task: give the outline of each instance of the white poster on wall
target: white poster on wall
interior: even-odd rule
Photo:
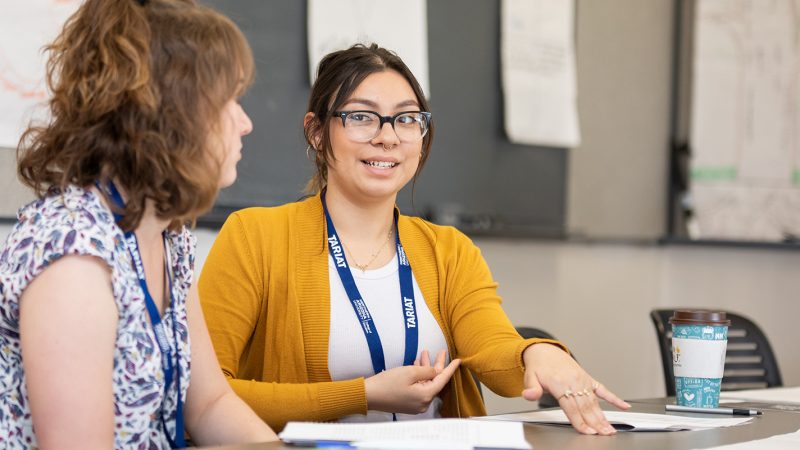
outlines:
[[[501,38],[502,86],[504,97],[504,117],[505,129],[510,141],[515,143],[570,148],[581,144],[577,106],[577,89],[575,55],[574,23],[575,7],[574,0],[503,0],[501,6]]]
[[[41,120],[46,119],[46,104],[48,97],[44,78],[46,58],[43,48],[57,36],[66,20],[80,5],[80,0],[0,0],[2,12],[0,16],[0,147],[15,148],[22,133],[31,119]]]
[[[696,3],[694,41],[690,140],[692,153],[691,168],[691,199],[695,221],[691,229],[693,238],[770,241],[800,240],[800,38],[800,0],[701,0]]]
[[[393,51],[400,56],[416,77],[425,93],[426,97],[430,98],[430,90],[428,60],[427,7],[427,0],[406,0],[402,2],[383,0],[308,0],[308,48],[310,80],[314,81],[318,64],[324,55],[334,51],[348,48],[357,43],[367,44],[374,43]]]

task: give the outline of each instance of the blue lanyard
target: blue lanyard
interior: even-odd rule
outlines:
[[[383,348],[378,332],[367,306],[363,300],[351,272],[339,238],[327,209],[325,198],[325,191],[320,195],[327,224],[329,252],[333,259],[341,280],[355,313],[359,320],[369,348],[372,363],[375,375],[386,369]],[[412,278],[412,271],[399,237],[398,218],[395,214],[396,240],[402,308],[405,327],[405,344],[404,365],[412,365],[416,357],[418,345],[418,326]]]
[[[177,368],[177,375],[175,379],[177,392],[176,409],[176,423],[175,427],[176,435],[174,441],[167,430],[163,415],[163,402],[161,420],[167,438],[172,448],[182,448],[187,446],[184,436],[184,422],[180,380],[181,373],[180,364],[180,352],[175,318],[173,315],[172,328],[173,335],[176,341],[175,350],[175,363],[173,363],[172,352],[164,325],[154,300],[148,288],[137,238],[132,230],[124,233],[128,249],[132,259],[139,283],[144,294],[146,307],[162,357],[162,367],[165,383],[165,394],[162,402],[166,400],[167,394]],[[120,193],[113,182],[109,180],[105,186],[95,183],[98,188],[109,195],[118,208],[124,208],[124,202]],[[172,277],[168,250],[165,249],[167,260],[168,285],[170,298],[170,308],[174,314],[175,305],[172,287]],[[113,213],[117,224],[122,218],[121,214]]]

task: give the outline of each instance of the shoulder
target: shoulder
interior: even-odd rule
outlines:
[[[52,189],[47,195],[24,206],[17,213],[18,224],[16,228],[23,229],[40,229],[48,227],[68,226],[75,226],[83,228],[110,226],[115,226],[113,215],[100,201],[93,191],[75,186],[68,186],[63,189]]]
[[[234,217],[242,223],[250,224],[256,222],[289,220],[297,217],[301,217],[312,214],[318,209],[321,214],[321,203],[318,196],[310,196],[297,201],[277,206],[265,207],[251,207],[236,211],[229,216],[229,220]]]
[[[229,258],[239,258],[243,256],[259,264],[266,259],[279,258],[292,252],[299,245],[312,241],[318,228],[320,239],[322,235],[322,227],[324,223],[320,206],[319,214],[314,214],[315,204],[319,201],[315,196],[304,200],[273,207],[253,207],[240,210],[229,215],[215,239],[209,257],[222,263]]]
[[[123,238],[120,230],[116,225],[112,214],[99,200],[92,191],[72,186],[62,190],[53,191],[43,198],[35,201],[24,207],[18,212],[18,220],[6,243],[6,251],[19,252],[29,249],[37,249],[31,256],[43,258],[46,265],[47,260],[70,254],[78,255],[83,254],[98,256],[106,260],[112,259],[114,251],[123,246]]]
[[[417,217],[400,216],[399,222],[401,239],[404,247],[408,254],[416,273],[425,274],[426,270],[440,273],[477,275],[487,270],[486,263],[478,246],[474,244],[472,240],[455,227],[438,225]]]
[[[116,252],[124,246],[122,235],[115,223],[112,214],[91,191],[71,186],[62,190],[49,192],[46,196],[27,205],[18,211],[18,221],[7,238],[0,259],[0,264],[6,272],[30,281],[57,260],[68,255],[97,257],[113,268],[116,259]]]
[[[321,223],[322,212],[321,205],[318,197],[309,197],[299,201],[272,207],[253,207],[240,210],[231,214],[226,221],[221,232],[236,230],[242,237],[263,239],[271,237],[278,237],[286,235],[292,230],[302,229],[306,223]]]

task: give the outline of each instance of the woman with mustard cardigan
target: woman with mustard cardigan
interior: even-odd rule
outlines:
[[[308,188],[317,194],[303,201],[272,208],[250,208],[232,214],[223,226],[204,266],[199,285],[204,312],[220,364],[235,391],[270,425],[280,430],[289,420],[338,421],[372,421],[484,415],[485,409],[470,370],[489,388],[501,395],[538,399],[545,390],[554,395],[579,433],[608,435],[614,433],[598,405],[598,396],[623,409],[629,406],[587,374],[558,342],[520,337],[502,310],[493,278],[478,248],[458,230],[400,214],[395,205],[397,193],[420,172],[429,155],[433,131],[428,105],[417,80],[398,56],[373,44],[331,53],[321,61],[303,127],[317,171]]]

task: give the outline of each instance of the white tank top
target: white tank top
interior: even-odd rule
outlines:
[[[405,352],[405,318],[400,293],[398,260],[395,256],[386,266],[364,272],[356,268],[350,268],[356,284],[368,308],[381,339],[387,369],[402,366]],[[330,328],[328,362],[329,371],[333,381],[373,376],[374,372],[368,345],[360,325],[332,259],[329,255],[330,311]],[[427,306],[416,279],[411,273],[415,298],[419,335],[418,358],[422,350],[428,350],[433,361],[440,350],[448,351],[444,334]],[[376,422],[393,420],[391,413],[369,410],[367,415],[352,415],[341,418],[339,422]],[[426,412],[414,415],[397,414],[397,420],[426,419],[440,417],[441,398],[436,397]],[[450,362],[449,351],[445,362]]]

